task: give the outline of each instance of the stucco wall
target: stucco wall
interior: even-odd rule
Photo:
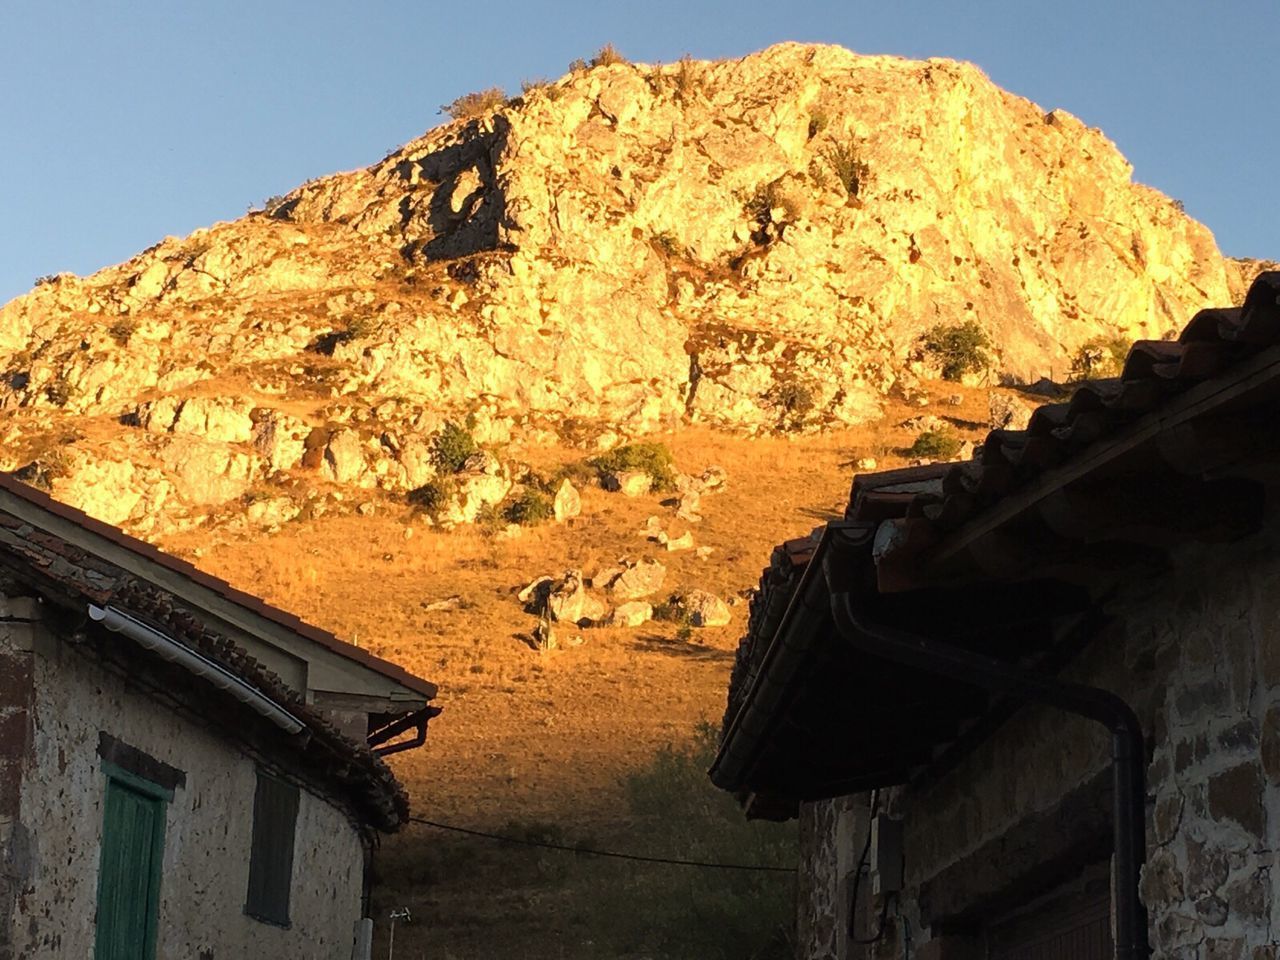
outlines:
[[[1280,848],[1280,558],[1269,543],[1280,543],[1280,532],[1273,531],[1246,544],[1185,552],[1174,575],[1158,585],[1145,584],[1111,607],[1122,619],[1093,643],[1063,675],[1118,692],[1135,708],[1154,746],[1148,773],[1148,854],[1141,893],[1148,906],[1154,955],[1172,960],[1273,960],[1280,937],[1280,910],[1271,887]],[[907,928],[919,955],[949,956],[945,951],[929,953],[930,925],[965,907],[1017,893],[1028,863],[1041,854],[1069,853],[1072,843],[1106,842],[1110,821],[1105,792],[1110,740],[1102,727],[1047,709],[1029,706],[938,783],[924,790],[887,791],[888,806],[905,818],[906,890],[900,907],[905,918],[875,955],[901,955],[901,930]],[[808,857],[835,857],[837,845],[814,829]],[[805,814],[833,830],[833,810]],[[817,942],[802,957],[830,956]],[[823,908],[814,899],[801,910]],[[801,927],[821,928],[811,917]]]
[[[186,774],[167,811],[157,955],[167,960],[213,960],[259,956],[280,960],[349,960],[354,925],[360,914],[362,847],[358,833],[339,810],[303,789],[298,813],[289,930],[256,921],[244,914],[256,778],[254,762],[211,731],[185,720],[84,658],[67,644],[54,641],[33,655],[34,700],[32,707],[34,754],[22,786],[20,821],[31,841],[31,854],[19,893],[12,926],[17,955],[26,958],[91,958],[94,939],[94,915],[105,780],[97,750],[101,730]]]

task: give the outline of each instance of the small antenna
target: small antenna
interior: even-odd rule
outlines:
[[[401,907],[390,912],[389,917],[390,922],[388,948],[388,960],[393,960],[394,948],[395,924],[397,920],[402,920],[407,924],[413,921],[409,907]]]

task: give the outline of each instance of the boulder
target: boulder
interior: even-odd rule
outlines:
[[[512,489],[513,483],[496,458],[486,453],[468,459],[466,468],[454,478],[454,491],[450,501],[437,513],[438,521],[445,525],[473,523],[483,508],[501,503]]]
[[[686,531],[686,533],[677,538],[666,537],[664,545],[668,552],[675,552],[689,550],[694,548],[694,539],[692,531]]]
[[[1025,430],[1034,411],[1034,407],[1012,394],[993,391],[989,396],[989,424],[992,429]]]
[[[252,407],[247,401],[224,398],[193,397],[183,403],[172,426],[173,432],[187,434],[218,442],[247,442],[253,437],[254,425],[250,415]]]
[[[687,474],[681,474],[677,476],[676,483],[677,491],[684,497],[696,497],[722,489],[726,482],[727,475],[724,469],[718,466],[710,466],[698,476]]]
[[[727,604],[714,594],[698,589],[684,594],[679,600],[679,606],[694,627],[715,627],[727,625],[731,620],[731,611]]]
[[[613,611],[608,620],[609,625],[623,627],[636,627],[642,625],[652,619],[653,609],[650,603],[643,601],[628,601],[617,606]]]
[[[913,417],[901,422],[899,426],[905,429],[918,432],[942,431],[951,429],[950,424],[945,419],[929,414]]]
[[[358,479],[365,469],[363,447],[359,434],[352,429],[339,429],[331,435],[325,447],[322,465],[322,473],[329,479],[340,484],[352,483]]]
[[[554,518],[558,522],[563,522],[570,518],[579,516],[581,512],[581,499],[579,493],[569,480],[565,478],[557,490],[553,503]]]
[[[247,506],[245,514],[250,523],[265,527],[276,527],[296,517],[301,511],[300,506],[289,496],[256,499]]]
[[[620,565],[612,565],[600,568],[594,575],[588,578],[588,582],[590,586],[603,589],[608,587],[628,568]]]
[[[606,616],[608,609],[604,603],[588,594],[584,586],[581,572],[576,570],[567,571],[562,580],[553,586],[548,596],[547,605],[549,612],[556,621],[576,623],[580,625],[601,620]]]
[[[525,587],[521,589],[517,595],[518,600],[522,603],[528,603],[536,597],[540,592],[544,595],[550,592],[550,586],[553,582],[553,577],[545,575],[536,578]]]
[[[620,472],[606,474],[602,482],[605,489],[611,492],[619,492],[628,497],[637,497],[650,492],[652,485],[652,479],[647,473],[636,471],[622,471]]]
[[[692,523],[701,521],[700,506],[701,494],[692,491],[681,496],[677,502],[676,518]]]
[[[626,569],[612,581],[609,587],[611,594],[619,600],[630,600],[652,595],[661,589],[667,573],[666,567],[657,561],[643,560]]]
[[[252,440],[254,447],[263,458],[271,472],[296,468],[302,461],[306,450],[306,441],[311,429],[303,420],[270,410],[262,415],[255,426]]]

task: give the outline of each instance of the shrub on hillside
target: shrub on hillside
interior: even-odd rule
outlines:
[[[521,94],[526,97],[536,93],[543,93],[551,102],[559,99],[561,92],[560,88],[545,78],[537,78],[530,80],[521,81]]]
[[[554,507],[552,498],[535,486],[528,486],[504,508],[503,515],[508,522],[524,526],[533,526],[546,522],[554,517]]]
[[[800,425],[809,413],[815,408],[817,401],[813,388],[808,384],[796,379],[786,379],[776,384],[766,397],[780,412],[781,425],[789,429]]]
[[[684,251],[677,238],[674,234],[669,231],[664,231],[653,234],[653,244],[667,257],[678,257],[682,255]]]
[[[673,456],[668,448],[660,442],[645,441],[621,446],[589,461],[601,480],[605,475],[626,472],[642,472],[652,479],[652,489],[659,492],[675,490],[676,474]]]
[[[503,89],[495,86],[484,90],[464,94],[450,103],[441,106],[441,112],[456,120],[472,119],[490,114],[506,104],[507,96]]]
[[[596,54],[590,62],[590,66],[594,67],[607,66],[618,64],[626,64],[630,62],[616,49],[612,43],[606,43]]]
[[[679,59],[676,71],[673,78],[676,99],[683,103],[688,103],[698,91],[699,85],[699,75],[693,59],[689,54],[685,54]]]
[[[1107,337],[1100,336],[1091,339],[1081,346],[1072,359],[1070,374],[1072,380],[1083,380],[1118,376],[1123,368],[1131,343],[1128,339],[1119,336]]]
[[[951,431],[944,429],[932,429],[919,434],[908,451],[911,456],[925,459],[938,460],[951,460],[958,454],[962,440]]]
[[[71,389],[69,384],[60,373],[45,386],[45,393],[47,398],[54,406],[63,407],[69,402],[71,395]]]
[[[114,341],[121,346],[127,346],[131,338],[136,331],[136,323],[129,319],[118,319],[110,327],[108,332]]]
[[[798,217],[799,211],[794,198],[788,196],[777,181],[759,185],[752,195],[744,201],[744,213],[758,224],[767,224],[775,221],[773,211],[779,209],[783,211],[783,221],[793,221]]]
[[[432,442],[431,454],[433,463],[442,474],[453,474],[459,472],[471,456],[478,452],[479,448],[471,434],[466,428],[451,421],[445,424],[441,431]]]
[[[848,142],[836,142],[823,149],[820,154],[830,167],[846,191],[851,200],[856,199],[868,181],[870,172],[869,166],[860,156],[856,146]]]
[[[407,500],[409,504],[426,513],[434,518],[448,503],[455,491],[454,482],[448,478],[436,478],[410,491],[407,495]]]
[[[807,132],[808,139],[812,139],[827,129],[830,123],[830,116],[826,109],[820,106],[816,106],[810,111]]]
[[[54,447],[42,453],[39,457],[14,472],[14,476],[19,480],[30,485],[46,491],[50,489],[54,480],[69,476],[71,469],[71,458],[62,447]]]
[[[986,367],[989,359],[987,352],[991,345],[989,338],[975,320],[969,320],[957,325],[938,324],[926,331],[922,338],[923,349],[940,364],[943,380],[960,381],[965,374],[978,372]]]

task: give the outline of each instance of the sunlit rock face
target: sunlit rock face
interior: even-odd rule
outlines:
[[[1202,306],[1228,304],[1250,266],[1223,261],[1208,230],[1184,215],[1176,202],[1131,180],[1131,167],[1102,132],[996,88],[974,65],[860,56],[838,47],[783,44],[736,61],[652,66],[620,63],[572,73],[482,116],[448,122],[366,169],[315,179],[246,218],[171,239],[86,279],[63,275],[0,308],[0,468],[53,458],[43,476],[62,497],[124,524],[199,522],[266,484],[301,478],[364,489],[411,490],[431,481],[430,440],[446,421],[467,422],[479,442],[500,445],[511,438],[633,436],[699,420],[744,433],[855,424],[879,417],[885,393],[934,372],[917,347],[926,328],[976,321],[995,344],[990,380],[1061,376],[1086,340],[1167,336]]]

